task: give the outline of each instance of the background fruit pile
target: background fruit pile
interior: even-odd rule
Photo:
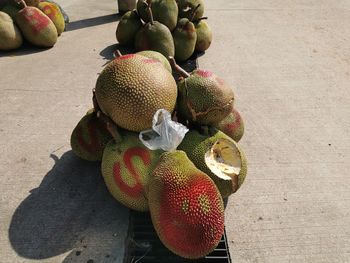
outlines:
[[[118,57],[107,65],[98,77],[93,94],[93,108],[82,118],[74,129],[71,136],[71,146],[74,153],[85,160],[94,161],[101,161],[101,171],[108,189],[115,199],[131,209],[150,212],[154,227],[160,239],[169,250],[182,257],[194,259],[204,257],[216,248],[224,232],[224,199],[237,191],[244,181],[247,171],[247,162],[242,149],[237,142],[241,139],[244,129],[243,122],[239,114],[234,108],[234,95],[232,87],[214,73],[198,68],[189,74],[178,66],[172,57],[169,61],[161,54],[154,51],[144,51],[139,53],[123,55],[116,51]],[[151,128],[153,116],[160,109],[164,109],[171,113],[172,120],[186,126],[189,130],[176,150],[168,151],[160,149],[150,150],[140,141],[140,132]],[[173,77],[172,69],[181,76],[178,80]]]
[[[2,8],[0,12],[0,50],[6,51],[16,49],[22,46],[23,38],[33,45],[40,47],[53,47],[57,41],[57,39],[65,29],[65,22],[68,22],[68,17],[63,15],[64,12],[59,5],[49,0],[8,0]]]
[[[203,52],[208,49],[212,41],[212,33],[206,21],[207,17],[203,17],[204,11],[204,0],[138,0],[137,5],[137,10],[130,11],[124,14],[117,26],[116,35],[117,39],[120,44],[135,48],[137,51],[148,50],[152,50],[162,53],[165,57],[172,56],[178,61],[184,61],[190,58],[194,52]]]

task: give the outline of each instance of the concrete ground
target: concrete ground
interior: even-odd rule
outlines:
[[[258,1],[206,0],[206,13],[214,33],[214,41],[207,53],[199,59],[199,67],[214,71],[234,87],[237,108],[245,119],[246,131],[241,143],[249,160],[249,172],[246,182],[236,194],[230,198],[226,214],[226,225],[233,262],[350,262],[350,88],[350,0],[276,0]],[[91,90],[94,86],[97,76],[115,49],[116,3],[111,0],[57,0],[69,14],[72,22],[52,49],[44,50],[27,48],[14,52],[0,54],[0,109],[2,113],[0,120],[0,193],[0,262],[122,262],[129,211],[113,200],[108,193],[100,176],[98,165],[82,161],[72,154],[69,143],[70,133],[80,118],[91,106]]]

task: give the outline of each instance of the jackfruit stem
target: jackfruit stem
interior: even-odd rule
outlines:
[[[196,23],[197,23],[201,21],[202,20],[206,20],[209,18],[207,17],[202,17],[194,21],[191,22]]]
[[[153,26],[154,23],[154,21],[153,14],[151,8],[152,0],[144,0],[143,2],[147,7],[147,11],[149,16],[150,22]]]
[[[113,54],[115,58],[118,58],[122,56],[122,52],[121,54],[120,50],[117,49]]]
[[[118,131],[118,128],[114,122],[106,115],[100,111],[97,112],[97,117],[99,118],[106,123],[107,130],[108,130],[114,139],[116,143],[118,143],[122,141],[122,138]]]
[[[187,78],[191,75],[183,69],[178,65],[176,63],[175,59],[173,57],[169,56],[168,59],[170,63],[173,70],[179,73],[182,77]]]
[[[191,14],[191,17],[190,21],[192,22],[198,9],[200,6],[200,4],[198,4],[193,10]]]

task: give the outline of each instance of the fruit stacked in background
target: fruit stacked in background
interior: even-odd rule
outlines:
[[[23,41],[22,36],[18,28],[14,23],[11,17],[6,13],[0,11],[0,50],[10,50],[15,49],[21,46]]]
[[[61,11],[61,9],[56,3],[36,0],[8,0],[2,8],[1,11],[8,14],[11,17],[13,26],[9,22],[8,16],[6,19],[7,23],[4,23],[2,18],[0,21],[0,26],[7,34],[3,33],[5,37],[1,38],[0,50],[10,50],[19,48],[22,44],[22,41],[18,41],[21,37],[33,45],[40,47],[52,47],[56,44],[58,36],[65,30],[65,19]],[[17,42],[14,45],[13,37],[9,37],[13,32],[15,30],[10,28],[18,28],[16,35]]]
[[[116,58],[105,67],[97,79],[93,95],[93,108],[78,123],[71,136],[71,145],[74,153],[85,160],[94,161],[101,161],[101,172],[108,189],[113,197],[128,208],[139,211],[149,211],[156,231],[160,239],[169,250],[182,257],[193,259],[204,257],[216,248],[224,232],[224,208],[223,199],[236,192],[244,182],[247,171],[247,161],[241,146],[236,142],[242,137],[244,129],[241,117],[234,107],[235,96],[231,87],[215,74],[209,71],[198,69],[189,74],[177,65],[174,58],[167,59],[159,52],[148,50],[132,54],[123,55],[116,51]],[[151,128],[154,114],[159,109],[165,109],[172,114],[173,119],[185,125],[189,130],[180,145],[172,151],[150,150],[139,140],[140,132]],[[177,71],[181,77],[176,81],[170,72]]]
[[[138,0],[137,5],[137,10],[130,11],[124,14],[118,24],[116,32],[116,37],[119,43],[130,47],[134,47],[136,51],[151,50],[157,51],[161,53],[165,56],[174,56],[177,61],[184,61],[190,58],[196,52],[203,52],[208,49],[212,41],[212,33],[206,21],[207,17],[203,17],[204,11],[204,2],[200,0]]]

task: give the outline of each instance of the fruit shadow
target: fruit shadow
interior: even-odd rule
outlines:
[[[74,21],[73,21],[67,24],[65,32],[66,31],[72,31],[80,29],[85,28],[96,26],[109,23],[113,23],[119,21],[121,17],[121,15],[119,14],[111,14],[109,15],[102,16]]]
[[[28,55],[47,51],[51,49],[52,48],[49,48],[37,47],[24,40],[22,45],[19,49],[8,51],[0,51],[0,58],[3,57],[12,57]]]
[[[104,66],[109,63],[109,62],[115,58],[114,55],[115,51],[118,50],[124,55],[125,54],[134,53],[135,51],[135,50],[129,47],[121,45],[118,43],[116,43],[108,46],[102,50],[99,53],[101,57],[103,57],[104,60],[108,60],[107,61],[103,66]]]
[[[30,195],[19,205],[12,218],[8,232],[10,243],[19,256],[31,259],[47,259],[64,253],[71,252],[65,257],[64,262],[98,262],[121,262],[124,257],[125,243],[128,227],[129,210],[117,202],[108,192],[100,172],[100,164],[84,161],[75,156],[72,151],[68,151],[59,158],[51,153],[50,157],[55,160],[54,166],[45,176],[39,187],[30,191]]]

